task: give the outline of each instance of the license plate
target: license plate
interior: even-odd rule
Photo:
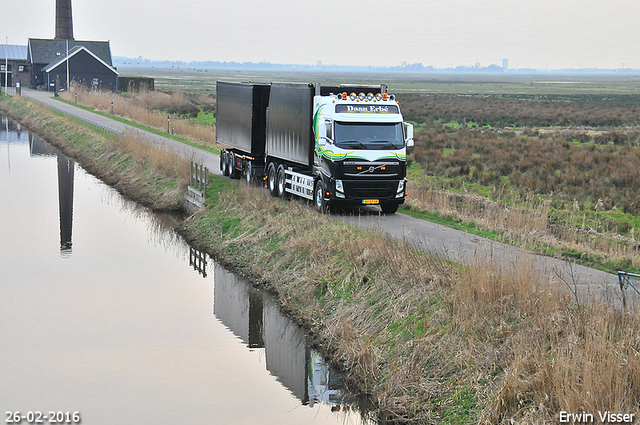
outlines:
[[[377,199],[365,199],[361,202],[364,204],[379,204],[379,200]]]

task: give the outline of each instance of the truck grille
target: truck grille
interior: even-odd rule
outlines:
[[[344,175],[348,177],[353,177],[357,176],[361,177],[376,176],[382,176],[389,177],[398,176],[401,170],[400,163],[396,162],[391,162],[387,163],[381,162],[344,162]]]
[[[344,181],[346,196],[353,198],[360,198],[365,199],[369,198],[376,199],[382,199],[395,197],[398,185],[398,181]]]

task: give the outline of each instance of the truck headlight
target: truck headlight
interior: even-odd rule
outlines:
[[[341,198],[345,198],[344,192],[344,188],[342,180],[335,180],[335,185],[336,197]]]
[[[405,180],[401,180],[400,182],[399,180],[397,191],[396,198],[401,198],[404,196],[405,192]]]

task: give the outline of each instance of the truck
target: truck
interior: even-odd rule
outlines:
[[[248,182],[265,181],[271,195],[277,197],[297,196],[311,200],[318,211],[325,212],[329,206],[339,204],[362,205],[378,205],[385,214],[394,214],[407,197],[406,148],[413,145],[413,126],[403,121],[399,105],[393,94],[388,94],[386,85],[352,85],[326,86],[308,83],[282,83],[228,82],[217,81],[216,131],[218,143],[228,146],[220,151],[220,169],[224,175],[233,178],[245,178]]]

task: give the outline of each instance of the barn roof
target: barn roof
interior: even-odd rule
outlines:
[[[3,59],[14,60],[20,60],[27,61],[27,46],[19,45],[9,45],[3,44],[5,45],[0,45],[0,59],[5,60]]]
[[[71,58],[83,50],[93,57],[104,66],[117,75],[119,74],[116,69],[111,66],[104,61],[84,46],[79,45],[69,50],[69,58]],[[57,67],[64,63],[67,59],[67,54],[61,56],[56,60],[49,64],[43,70],[48,73],[55,69]]]
[[[56,61],[66,55],[66,40],[36,39],[29,38],[28,55],[31,64],[49,64]],[[69,52],[76,46],[83,46],[97,57],[108,66],[112,67],[112,63],[110,45],[108,41],[88,41],[68,40]]]

